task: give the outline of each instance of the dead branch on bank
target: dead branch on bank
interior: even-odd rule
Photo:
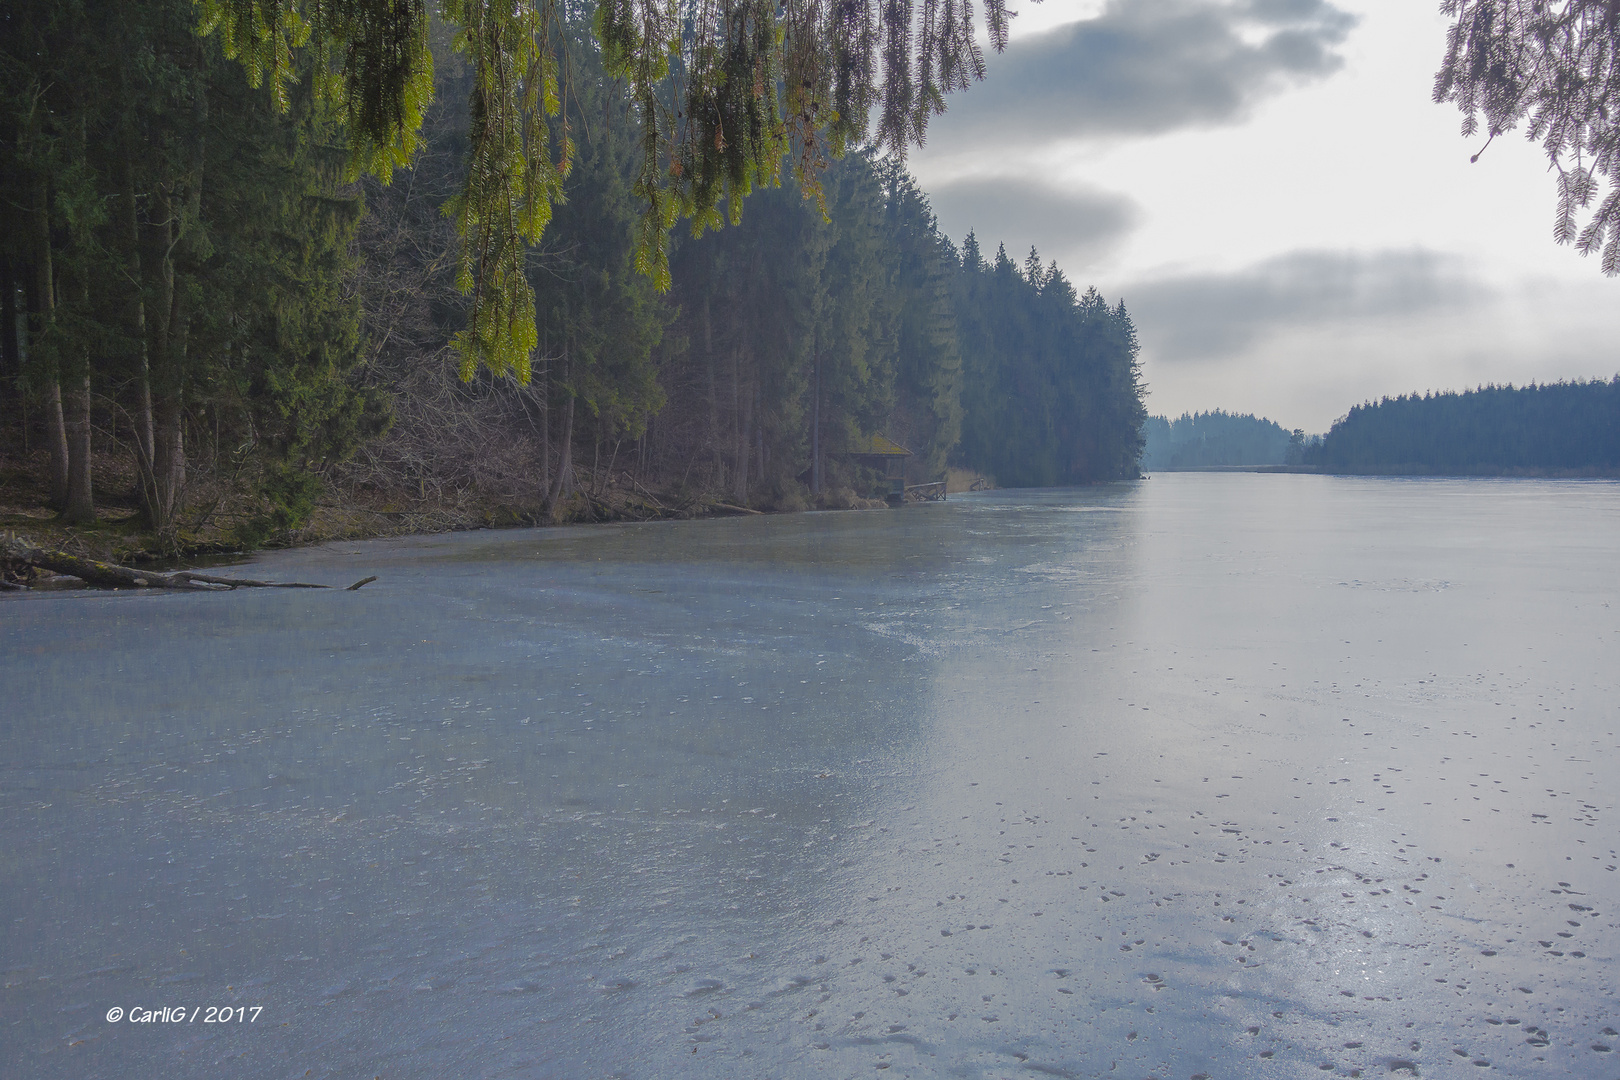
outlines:
[[[79,578],[89,584],[117,588],[156,588],[195,591],[227,591],[239,588],[298,588],[329,589],[335,586],[298,582],[276,582],[217,576],[190,570],[157,573],[86,558],[61,550],[40,548],[19,537],[0,537],[0,557],[28,565]],[[370,576],[347,587],[346,591],[353,591],[377,578]]]

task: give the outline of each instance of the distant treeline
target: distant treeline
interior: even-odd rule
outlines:
[[[586,44],[573,48],[565,109],[578,150],[565,198],[527,264],[538,307],[532,379],[458,378],[447,345],[466,324],[466,280],[443,205],[456,192],[468,137],[469,68],[434,24],[437,94],[424,126],[425,149],[387,185],[346,182],[343,125],[300,88],[283,115],[220,54],[219,37],[197,38],[192,0],[95,6],[82,17],[42,0],[20,2],[0,48],[0,454],[29,462],[71,520],[91,521],[99,504],[130,506],[159,534],[183,538],[207,527],[247,543],[300,527],[320,500],[366,506],[425,527],[467,520],[493,503],[560,518],[598,515],[616,490],[771,507],[848,504],[870,479],[850,452],[880,432],[910,449],[909,481],[941,480],[947,462],[988,472],[1002,485],[1072,484],[1137,476],[1143,410],[1135,333],[1124,305],[1072,286],[1053,263],[982,256],[972,235],[960,249],[940,233],[925,195],[902,167],[855,150],[822,174],[819,198],[757,176],[752,197],[699,218],[709,231],[674,239],[672,290],[661,295],[633,265],[639,128],[623,92]]]
[[[1291,446],[1298,448],[1304,437],[1302,432],[1291,434],[1273,421],[1248,414],[1232,414],[1217,410],[1193,414],[1185,413],[1174,421],[1162,416],[1149,416],[1144,425],[1145,447],[1142,459],[1143,469],[1164,471],[1213,467],[1234,467],[1282,464],[1288,461]]]
[[[1592,474],[1620,471],[1620,375],[1611,381],[1561,382],[1524,387],[1488,386],[1469,391],[1403,395],[1357,406],[1333,425],[1320,446],[1307,449],[1304,463],[1337,473],[1495,475],[1511,473]]]

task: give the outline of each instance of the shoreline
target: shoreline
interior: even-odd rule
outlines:
[[[197,519],[166,539],[142,525],[129,464],[116,454],[95,456],[96,520],[78,525],[65,524],[51,504],[43,478],[43,457],[41,452],[28,456],[0,454],[0,537],[13,536],[33,546],[97,561],[158,572],[215,567],[248,559],[259,553],[343,542],[495,529],[617,524],[835,510],[888,508],[884,499],[862,497],[846,487],[830,489],[817,497],[794,491],[784,498],[755,495],[755,506],[731,502],[723,492],[659,487],[623,471],[569,494],[555,510],[528,494],[499,493],[476,487],[446,492],[442,499],[425,492],[377,486],[340,474],[327,479],[325,492],[301,526],[256,542],[240,535],[240,520],[252,506],[217,506]],[[0,555],[0,590],[44,586],[49,574]],[[996,486],[978,470],[948,469],[947,490],[953,493]]]
[[[248,547],[215,540],[184,542],[175,553],[154,553],[155,539],[150,532],[118,528],[134,516],[128,513],[100,514],[95,524],[84,526],[63,525],[55,515],[41,517],[30,514],[0,513],[0,538],[14,537],[36,547],[62,550],[82,557],[155,572],[216,567],[240,563],[262,553],[311,547],[329,543],[440,535],[457,532],[619,524],[664,520],[692,520],[801,512],[796,510],[759,510],[707,501],[680,513],[610,515],[591,519],[569,518],[554,520],[545,514],[488,510],[478,518],[458,516],[446,521],[442,511],[368,511],[352,507],[331,509],[342,519],[342,527],[306,527],[289,539]],[[50,591],[104,588],[64,575],[54,575],[0,556],[0,588]],[[361,524],[356,518],[372,518],[372,528]],[[14,507],[0,507],[0,511],[14,511]],[[864,506],[839,509],[872,509]],[[434,527],[433,518],[444,523]]]
[[[308,524],[277,540],[248,547],[219,536],[183,538],[175,551],[163,552],[154,534],[137,526],[138,514],[128,507],[102,506],[94,523],[80,526],[63,524],[56,513],[41,505],[21,506],[0,502],[0,538],[14,537],[36,547],[59,550],[84,558],[157,572],[218,567],[242,562],[264,552],[299,549],[329,543],[440,535],[457,532],[601,525],[791,514],[815,511],[891,509],[884,500],[864,498],[847,491],[831,492],[817,504],[756,508],[729,503],[707,494],[682,498],[641,488],[639,493],[614,489],[595,495],[581,491],[570,497],[561,515],[552,515],[542,507],[482,502],[397,509],[370,507],[353,502],[318,505]],[[106,588],[64,575],[56,575],[0,555],[0,589],[56,591]]]
[[[745,507],[704,495],[682,499],[641,488],[639,494],[612,488],[598,496],[577,492],[559,517],[538,507],[491,501],[467,501],[458,506],[428,505],[406,509],[362,505],[360,500],[319,505],[308,524],[281,539],[246,547],[218,535],[185,539],[171,552],[154,551],[156,536],[136,526],[137,512],[126,506],[103,505],[94,524],[78,526],[62,524],[55,512],[31,499],[32,505],[17,505],[14,492],[0,492],[0,537],[13,536],[38,547],[62,550],[81,557],[155,571],[210,568],[241,562],[261,553],[317,546],[326,543],[439,535],[455,532],[594,525],[790,514],[821,510],[889,509],[885,502],[840,491],[817,505]],[[1145,471],[1140,479],[1150,480],[1155,473],[1236,473],[1415,479],[1461,479],[1620,480],[1620,470],[1511,470],[1469,473],[1451,473],[1393,470],[1378,472],[1328,470],[1311,466],[1266,465],[1260,466],[1213,466]],[[104,588],[35,569],[0,556],[0,588],[50,591]],[[999,488],[977,473],[952,468],[947,492],[953,495]],[[980,480],[987,486],[971,487],[962,477]]]

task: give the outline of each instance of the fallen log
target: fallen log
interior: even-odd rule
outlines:
[[[757,515],[763,515],[762,511],[723,502],[712,502],[708,504],[710,508],[729,512],[734,514]]]
[[[0,538],[0,557],[79,578],[90,584],[118,588],[157,588],[197,591],[226,591],[238,588],[305,588],[328,589],[334,586],[299,582],[275,582],[216,576],[196,571],[182,570],[166,573],[147,571],[83,557],[55,549],[44,549],[15,537]],[[349,586],[346,591],[352,591],[377,578],[372,576]]]
[[[294,582],[284,583],[235,578],[221,577],[190,571],[175,571],[167,577],[183,578],[192,582],[231,588],[244,587],[295,588],[332,588],[328,585]]]
[[[145,571],[82,557],[60,550],[40,548],[20,539],[8,538],[0,546],[0,551],[8,559],[81,579],[91,584],[115,587],[150,587],[195,590],[210,590],[228,588],[222,585],[192,581],[187,577]]]

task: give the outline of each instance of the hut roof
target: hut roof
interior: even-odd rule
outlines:
[[[913,456],[911,451],[880,434],[853,439],[847,452],[849,455],[862,456],[894,457]]]

